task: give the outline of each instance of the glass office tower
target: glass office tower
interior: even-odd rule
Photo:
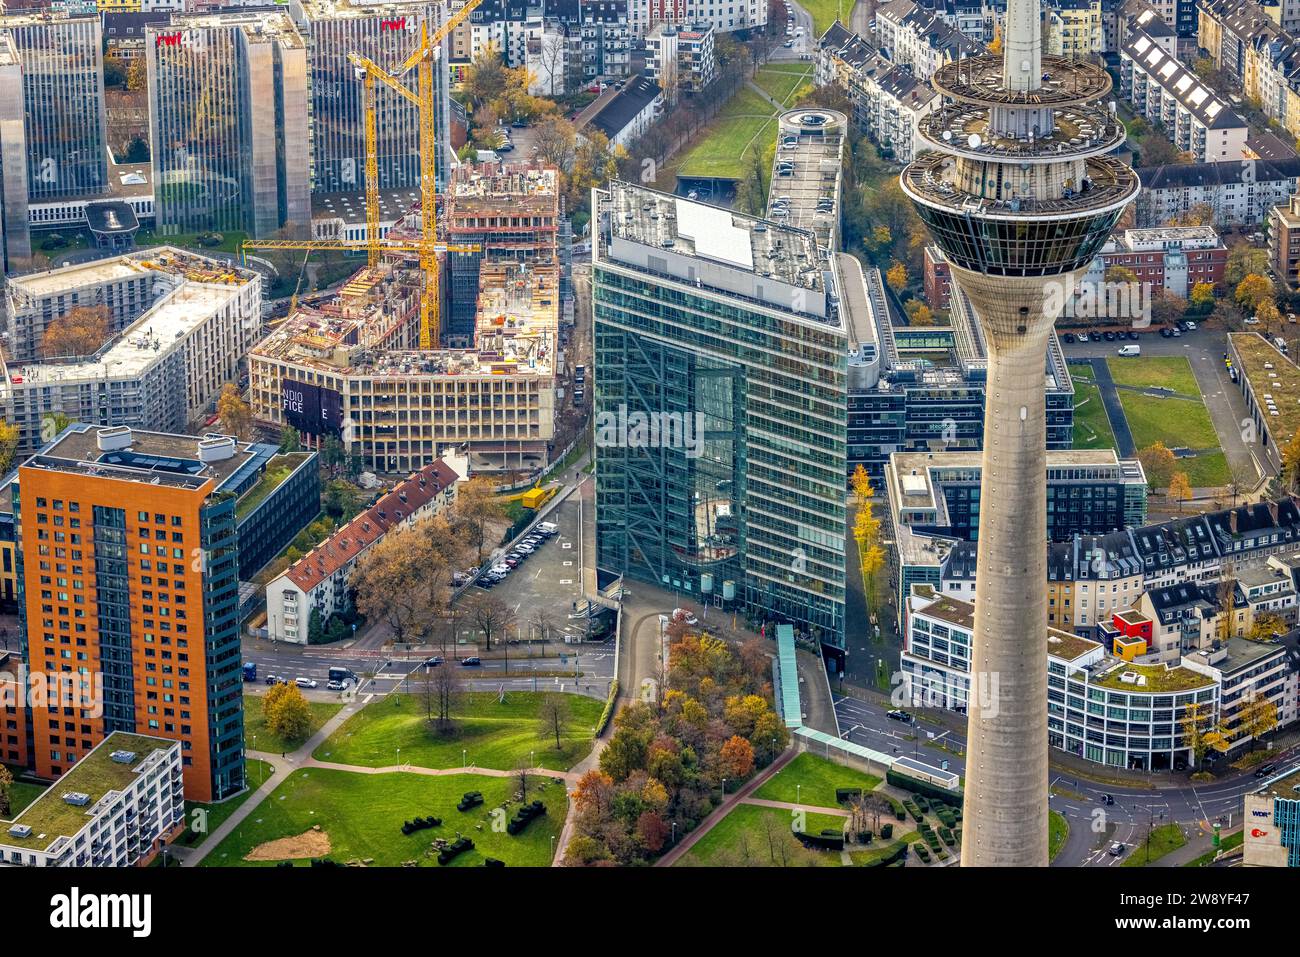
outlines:
[[[598,568],[704,600],[726,597],[730,585],[741,611],[763,622],[789,622],[836,653],[844,648],[845,486],[847,343],[831,261],[811,234],[625,183],[594,193],[593,306],[595,335],[596,487]]]
[[[146,28],[149,104],[158,231],[165,236],[188,232],[241,230],[264,238],[287,226],[304,235],[311,218],[305,45],[289,17],[278,13],[182,17]]]
[[[291,0],[288,9],[307,43],[312,122],[313,191],[317,193],[353,192],[365,189],[365,139],[363,86],[347,56],[355,51],[387,70],[395,72],[419,42],[419,26],[427,20],[431,34],[444,19],[441,5],[421,1],[365,3],[348,0]],[[420,187],[419,116],[416,106],[382,83],[376,85],[378,148],[377,170],[380,189],[411,189]],[[441,56],[435,70],[436,126],[438,142],[446,147],[438,155],[438,179],[441,186],[447,166],[445,153],[450,149],[448,91],[445,56]],[[407,87],[416,91],[415,70],[410,71]]]
[[[68,17],[32,14],[0,17],[0,33],[11,38],[19,66],[26,112],[25,141],[29,198],[34,201],[55,197],[74,197],[100,193],[107,187],[107,162],[100,20],[96,17]]]

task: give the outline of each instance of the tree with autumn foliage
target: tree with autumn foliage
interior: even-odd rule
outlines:
[[[107,306],[78,306],[48,323],[42,337],[41,354],[43,358],[88,356],[96,353],[112,334]]]
[[[1262,302],[1273,299],[1274,291],[1272,282],[1267,276],[1256,273],[1251,273],[1242,279],[1237,285],[1234,291],[1234,299],[1250,312],[1257,310]]]
[[[1163,442],[1159,441],[1139,451],[1137,457],[1144,470],[1150,488],[1156,488],[1167,487],[1173,476],[1176,459],[1172,451],[1165,446]]]
[[[1182,503],[1192,497],[1193,492],[1186,472],[1178,471],[1173,474],[1168,490],[1168,497],[1178,503],[1180,512],[1182,509]]]
[[[908,280],[907,268],[902,262],[894,261],[887,270],[886,275],[886,280],[891,289],[897,294],[901,294],[906,287]]]
[[[737,735],[733,735],[722,746],[719,752],[720,766],[727,779],[734,781],[746,779],[754,770],[754,749],[748,740]]]
[[[247,439],[251,432],[253,420],[252,410],[243,397],[237,385],[233,382],[228,382],[223,387],[217,403],[217,412],[224,432],[241,439]]]

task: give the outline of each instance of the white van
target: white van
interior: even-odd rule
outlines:
[[[1141,352],[1141,345],[1133,344],[1129,344],[1118,348],[1118,355],[1121,357],[1132,357],[1139,356]]]

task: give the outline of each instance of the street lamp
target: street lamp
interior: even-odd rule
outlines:
[[[462,749],[462,767],[467,766],[466,753],[466,749]]]

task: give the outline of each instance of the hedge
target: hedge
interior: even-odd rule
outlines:
[[[862,787],[848,787],[846,788],[836,788],[836,797],[837,803],[843,804],[852,800],[862,798]]]
[[[824,828],[820,834],[815,835],[795,830],[793,835],[807,847],[828,850],[843,850],[844,844],[843,832],[838,832]]]
[[[904,861],[907,857],[909,844],[900,840],[887,854],[883,856],[867,862],[862,865],[864,867],[875,867],[888,866],[900,861]],[[923,848],[919,848],[918,851],[923,850]]]
[[[596,730],[596,736],[602,735],[613,715],[615,703],[619,692],[619,682],[617,678],[614,678],[610,686],[606,704],[600,716]]]
[[[893,823],[886,823],[880,826],[880,835],[882,839],[891,839],[893,831]]]

